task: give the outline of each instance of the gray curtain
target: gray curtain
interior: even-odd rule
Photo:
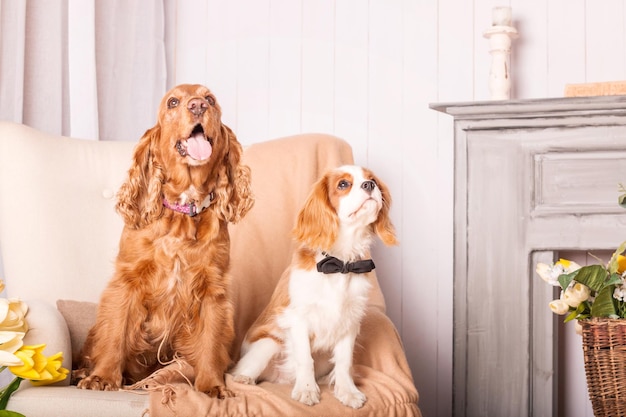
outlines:
[[[108,140],[136,140],[155,122],[157,106],[166,89],[167,74],[165,52],[164,0],[0,0],[0,119],[22,123],[50,133],[84,138]]]

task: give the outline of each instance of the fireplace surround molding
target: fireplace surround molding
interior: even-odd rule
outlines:
[[[555,296],[553,288],[542,281],[533,270],[538,262],[552,262],[561,250],[612,250],[626,238],[626,211],[617,205],[619,183],[626,183],[626,96],[587,97],[432,104],[431,109],[453,116],[454,129],[454,290],[453,411],[455,416],[558,416],[557,316],[553,315],[547,305]]]

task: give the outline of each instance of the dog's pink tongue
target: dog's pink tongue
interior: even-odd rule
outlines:
[[[197,133],[190,137],[187,141],[187,154],[191,157],[196,160],[204,160],[210,157],[212,152],[212,146],[202,133]]]

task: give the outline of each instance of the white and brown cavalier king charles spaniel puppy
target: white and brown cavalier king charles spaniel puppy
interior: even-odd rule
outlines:
[[[96,322],[90,331],[83,350],[83,368],[75,372],[79,389],[116,390],[124,384],[137,382],[174,358],[182,358],[194,368],[195,388],[214,397],[225,398],[233,395],[225,386],[224,373],[231,363],[230,350],[234,336],[233,309],[230,298],[229,257],[230,245],[228,223],[240,220],[254,204],[250,190],[250,169],[240,163],[242,148],[234,133],[221,122],[221,109],[210,90],[200,85],[179,85],[166,93],[160,104],[157,124],[146,132],[136,146],[128,177],[119,190],[117,208],[125,223],[115,264],[115,273],[101,296]]]
[[[359,332],[361,319],[365,314],[371,285],[366,274],[374,268],[370,255],[370,248],[376,235],[387,245],[397,244],[394,229],[389,217],[390,196],[387,188],[370,170],[356,166],[343,166],[328,172],[315,184],[297,219],[294,235],[299,245],[295,252],[291,263],[279,281],[268,305],[248,331],[242,345],[242,357],[230,372],[236,382],[252,384],[262,380],[293,384],[292,398],[310,406],[320,402],[319,378],[328,375],[337,399],[347,406],[354,408],[362,407],[367,398],[355,385],[351,373],[355,340]]]

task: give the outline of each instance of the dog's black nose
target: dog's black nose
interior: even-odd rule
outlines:
[[[361,188],[365,190],[366,192],[370,193],[375,189],[376,185],[375,181],[369,180],[367,181],[366,181],[361,184]]]
[[[190,112],[196,116],[200,116],[201,115],[207,110],[208,106],[207,102],[203,100],[198,98],[191,99],[188,103],[187,107]]]

